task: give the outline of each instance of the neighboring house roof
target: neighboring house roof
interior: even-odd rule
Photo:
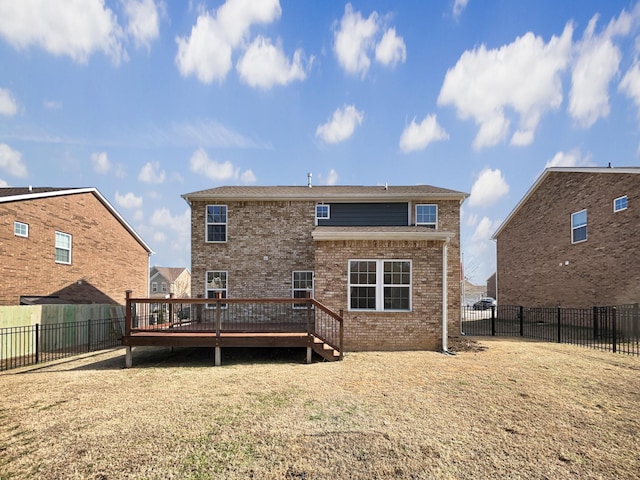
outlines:
[[[388,186],[383,186],[245,186],[225,186],[183,194],[182,197],[188,202],[195,200],[231,199],[240,201],[264,199],[279,200],[324,201],[344,202],[365,201],[377,202],[406,200],[417,199],[447,200],[456,199],[462,201],[467,197],[468,193],[426,185],[404,186]]]
[[[567,174],[576,173],[603,174],[640,174],[640,167],[623,167],[619,168],[607,167],[552,167],[545,169],[523,197],[496,231],[491,238],[495,240],[514,217],[522,207],[551,174],[556,173],[563,173]]]
[[[161,267],[155,266],[150,270],[154,270],[160,275],[168,281],[172,282],[176,280],[186,271],[188,272],[188,269],[184,267]]]
[[[147,244],[116,210],[97,189],[92,187],[84,188],[63,188],[41,187],[22,187],[20,188],[11,187],[7,188],[0,188],[0,203],[6,203],[24,201],[77,194],[92,193],[123,226],[149,254],[154,253]]]

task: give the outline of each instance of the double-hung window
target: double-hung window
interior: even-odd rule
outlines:
[[[614,212],[618,212],[627,209],[627,195],[614,199],[614,204],[613,206]]]
[[[207,205],[206,210],[206,242],[227,242],[227,205]]]
[[[70,234],[59,232],[55,232],[55,262],[63,264],[71,264],[72,237]]]
[[[158,286],[157,282],[152,282],[152,289],[151,287],[152,293],[157,293],[158,291]]]
[[[400,311],[411,311],[411,262],[407,260],[349,260],[349,310]]]
[[[206,271],[206,297],[209,299],[217,299],[219,294],[221,299],[227,298],[228,294],[228,273],[225,271]],[[207,307],[211,308],[215,308],[215,304],[208,304]],[[222,304],[222,308],[226,308],[226,304]]]
[[[14,232],[15,236],[24,237],[28,238],[29,234],[29,225],[21,222],[15,221],[14,224]]]
[[[571,214],[571,228],[572,226],[571,240],[573,244],[585,241],[587,240],[587,210],[585,209]]]
[[[415,221],[416,225],[421,225],[426,226],[433,229],[437,228],[437,205],[433,204],[418,204],[416,206]]]
[[[314,271],[294,271],[292,274],[292,298],[313,298],[313,281]],[[306,308],[308,304],[304,303],[294,303],[292,308]]]

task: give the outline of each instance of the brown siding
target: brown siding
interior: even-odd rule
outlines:
[[[638,230],[640,223],[640,174],[610,173],[550,172],[548,176],[504,228],[497,239],[497,274],[499,302],[504,305],[586,307],[594,305],[612,305],[638,302],[640,298],[640,267],[637,252],[640,245]],[[588,213],[587,242],[571,244],[571,214],[586,208]],[[628,195],[628,210],[613,213],[613,198]]]
[[[124,304],[124,291],[131,288],[134,296],[147,296],[148,253],[91,192],[0,204],[0,248],[2,287],[0,294],[0,305],[18,304],[21,295],[33,295],[42,296],[55,295],[70,303],[113,303]],[[72,234],[72,265],[55,264],[55,231]],[[14,236],[14,220],[29,224],[29,238]]]

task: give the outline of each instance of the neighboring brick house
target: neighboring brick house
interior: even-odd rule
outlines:
[[[566,168],[558,167],[545,170],[493,236],[497,243],[497,292],[499,304],[506,305],[584,307],[626,304],[640,301],[640,235],[640,168]]]
[[[288,187],[221,187],[182,195],[192,208],[192,296],[199,294],[212,298],[218,293],[229,298],[267,298],[302,297],[309,293],[318,301],[335,311],[343,310],[345,350],[385,350],[438,349],[446,347],[443,323],[454,336],[460,332],[460,206],[467,193],[429,186],[385,186],[373,187],[351,186]]]
[[[176,297],[183,298],[189,298],[191,295],[191,275],[188,269],[183,267],[167,267],[153,266],[150,270],[149,276],[150,280],[149,290],[151,298],[165,298],[168,294],[172,294]]]
[[[497,299],[497,278],[496,273],[494,273],[487,279],[486,290],[486,296],[492,298]]]
[[[0,305],[13,305],[33,303],[81,303],[124,304],[125,290],[130,289],[140,296],[148,295],[149,256],[152,250],[95,188],[30,188],[0,188]]]

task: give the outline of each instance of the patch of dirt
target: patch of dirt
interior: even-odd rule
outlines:
[[[456,336],[454,337],[448,337],[447,346],[449,350],[455,353],[462,352],[481,352],[486,351],[488,347],[482,344],[478,341],[469,337],[461,336]]]

